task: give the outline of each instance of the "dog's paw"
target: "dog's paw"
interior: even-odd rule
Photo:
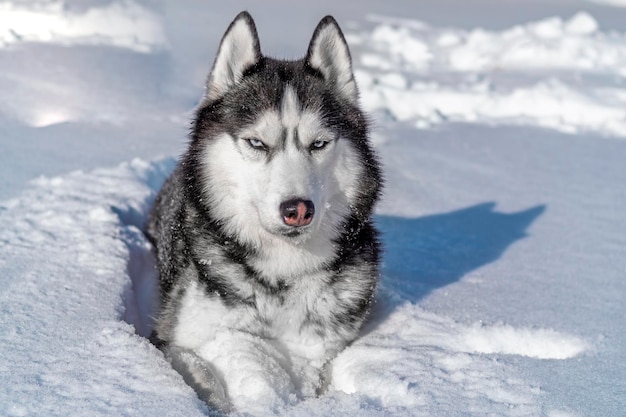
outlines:
[[[237,411],[253,414],[261,413],[270,410],[278,410],[285,406],[297,402],[299,396],[290,373],[291,366],[289,359],[265,339],[243,332],[231,330],[225,330],[217,332],[215,339],[205,344],[202,348],[198,349],[198,354],[208,361],[224,379],[226,391],[233,406]]]
[[[174,369],[182,375],[185,382],[195,390],[199,398],[209,405],[224,413],[231,411],[231,406],[223,386],[209,362],[202,359],[191,350],[173,346],[169,346],[165,351],[166,356]]]

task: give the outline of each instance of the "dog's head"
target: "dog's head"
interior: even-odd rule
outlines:
[[[215,62],[207,81],[205,95],[198,109],[192,135],[192,145],[184,163],[195,172],[187,177],[196,182],[188,186],[214,219],[225,228],[226,233],[239,236],[242,242],[260,244],[268,235],[300,243],[316,233],[335,240],[349,218],[368,219],[380,188],[380,175],[377,161],[367,141],[367,122],[358,105],[358,93],[352,70],[350,53],[344,37],[335,20],[329,16],[323,18],[313,33],[305,58],[295,61],[276,60],[262,55],[254,22],[248,12],[242,12],[232,22],[221,41]]]

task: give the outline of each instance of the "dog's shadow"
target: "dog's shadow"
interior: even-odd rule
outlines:
[[[434,290],[456,282],[469,273],[500,258],[509,246],[518,240],[524,238],[529,227],[545,210],[545,205],[539,205],[522,211],[511,213],[495,212],[496,203],[488,202],[445,213],[413,218],[405,218],[381,215],[376,217],[375,221],[381,231],[384,248],[381,288],[370,319],[363,331],[367,333],[372,330],[386,318],[398,304],[407,301],[416,303]]]

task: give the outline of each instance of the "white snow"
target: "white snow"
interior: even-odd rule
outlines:
[[[465,2],[432,3],[433,16],[451,4],[474,21],[471,28],[436,24],[408,9],[403,16],[392,15],[402,2],[388,1],[389,15],[357,13],[341,24],[350,42],[363,104],[374,117],[374,142],[386,167],[386,191],[376,216],[386,248],[381,284],[373,314],[356,341],[333,360],[331,387],[319,398],[303,400],[293,396],[280,354],[271,348],[254,350],[247,336],[224,335],[206,353],[222,368],[239,368],[241,378],[225,387],[239,408],[235,415],[344,416],[456,416],[460,415],[561,416],[620,415],[626,407],[626,346],[625,318],[626,200],[626,32],[604,29],[602,20],[583,9],[589,2],[574,2],[582,11],[548,16],[536,21],[519,21],[505,29],[486,29],[497,19],[485,0],[468,7]],[[149,244],[141,232],[152,200],[184,146],[187,115],[198,99],[213,57],[201,45],[216,49],[221,33],[239,10],[248,7],[257,19],[263,50],[275,55],[303,54],[316,21],[304,5],[268,17],[265,7],[279,11],[281,4],[206,5],[191,1],[157,2],[122,0],[69,2],[45,1],[0,1],[0,370],[0,416],[89,416],[107,415],[168,416],[213,414],[147,340],[157,302],[154,263]],[[335,11],[332,2],[321,2],[315,10],[319,17]],[[287,18],[295,37],[285,37],[280,22]],[[523,16],[529,3],[510,3]]]
[[[600,32],[596,21],[589,13],[581,12],[566,20],[557,17],[518,26],[498,32],[433,28],[424,23],[370,16],[376,27],[360,35],[350,35],[357,45],[368,45],[361,58],[362,68],[356,73],[362,87],[362,101],[370,110],[386,110],[398,121],[413,121],[416,127],[427,128],[445,121],[458,121],[476,123],[533,125],[572,133],[588,130],[621,137],[626,136],[626,110],[621,84],[626,72],[626,35]],[[588,85],[581,88],[580,77],[589,77]]]
[[[626,0],[588,0],[597,3],[604,4],[617,7],[626,7]]]
[[[69,4],[59,1],[25,3],[21,2],[0,2],[0,47],[6,47],[17,42],[31,42],[54,43],[65,45],[83,44],[94,45],[107,45],[126,48],[139,52],[147,53],[166,46],[166,39],[159,18],[156,14],[131,0],[120,2],[114,2],[101,7],[91,7],[83,11],[73,11]]]

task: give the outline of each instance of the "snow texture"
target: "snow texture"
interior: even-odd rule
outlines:
[[[356,74],[363,91],[363,103],[370,108],[388,111],[398,121],[412,120],[418,128],[426,128],[443,121],[498,124],[518,124],[544,127],[572,133],[588,130],[621,137],[626,136],[626,119],[623,110],[626,100],[621,87],[602,78],[594,82],[590,79],[584,91],[572,85],[581,81],[567,74],[556,79],[554,72],[576,70],[576,78],[585,77],[618,76],[620,81],[626,74],[626,34],[604,33],[598,31],[598,22],[587,13],[581,12],[566,20],[556,17],[497,32],[475,29],[470,31],[433,28],[424,23],[373,16],[374,27],[361,35],[353,35],[350,39],[353,43],[369,45],[359,58],[363,68]],[[509,78],[514,76],[520,79],[513,83]],[[412,79],[406,75],[420,76]]]
[[[374,309],[359,338],[332,361],[332,384],[320,398],[302,400],[289,396],[288,378],[280,378],[280,359],[274,351],[254,350],[248,340],[227,341],[209,354],[227,366],[240,367],[244,378],[226,387],[232,398],[255,391],[259,402],[240,405],[234,415],[345,416],[600,416],[621,415],[626,407],[626,333],[622,327],[625,314],[626,205],[626,33],[603,29],[603,23],[587,11],[516,24],[506,29],[483,28],[499,16],[489,16],[489,0],[471,7],[485,8],[471,29],[418,21],[410,11],[403,17],[357,14],[342,25],[350,43],[362,101],[375,122],[374,142],[386,166],[387,187],[376,216],[385,246],[383,274]],[[258,22],[263,49],[274,47],[262,40],[283,38],[280,21],[294,16],[266,17],[260,5],[210,6],[191,2],[55,1],[0,1],[0,176],[0,416],[213,415],[148,339],[157,303],[154,258],[142,231],[150,204],[183,147],[187,116],[200,94],[212,56],[195,45],[217,40],[239,8],[250,7]],[[288,40],[285,49],[304,51],[306,44]],[[333,4],[321,2],[317,14],[333,13]],[[294,27],[313,29],[315,22],[293,20]],[[458,1],[460,14],[470,6]]]
[[[617,7],[626,7],[626,1],[624,0],[589,0],[597,3],[609,5]]]
[[[83,44],[92,45],[109,45],[146,53],[166,46],[166,40],[158,16],[135,2],[114,2],[101,7],[93,7],[81,12],[74,12],[69,5],[60,1],[30,4],[7,2],[0,3],[0,47],[5,47],[18,42],[47,42],[65,45]]]

